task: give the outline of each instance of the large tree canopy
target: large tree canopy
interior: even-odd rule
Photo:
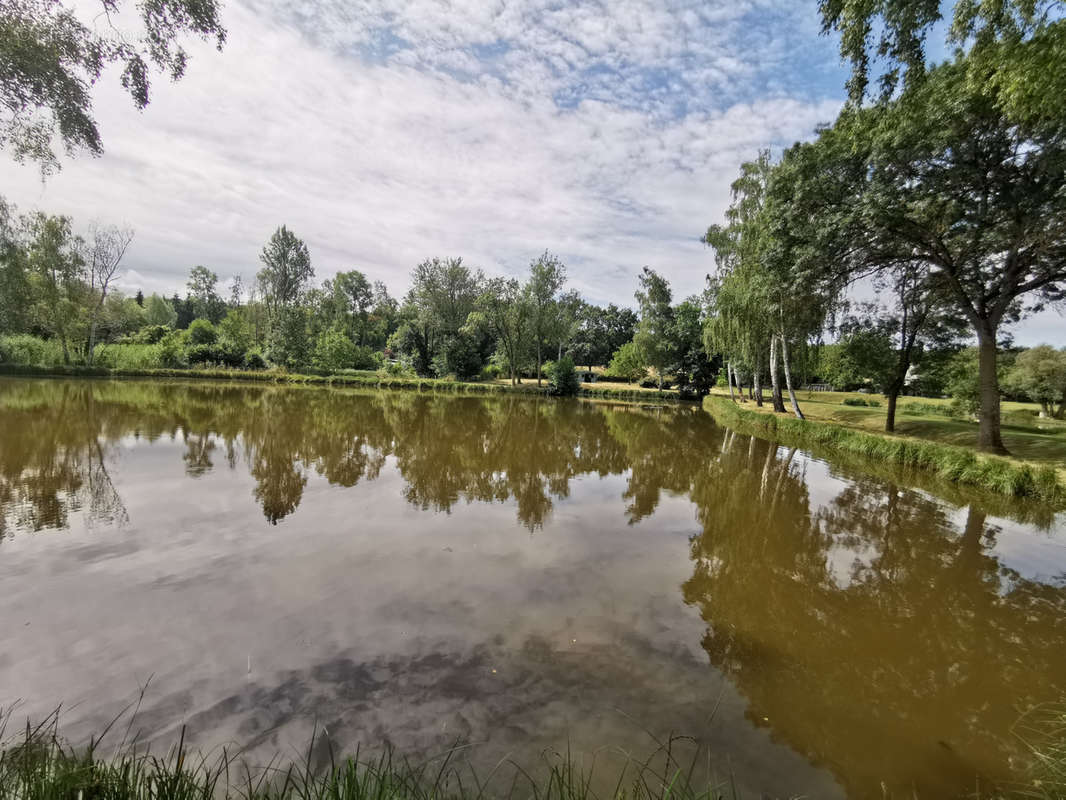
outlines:
[[[869,108],[846,110],[832,128],[822,131],[816,142],[796,146],[785,155],[775,191],[780,224],[791,236],[794,267],[807,276],[839,281],[912,263],[923,264],[930,289],[942,287],[979,341],[982,391],[979,444],[984,450],[1004,451],[999,432],[999,396],[995,365],[998,327],[1063,296],[1066,271],[1066,119],[1037,120],[1023,124],[1011,119],[988,87],[972,87],[967,59],[931,69],[921,83],[890,103]]]
[[[0,0],[0,146],[10,150],[17,161],[37,161],[45,174],[60,167],[52,144],[57,135],[68,155],[83,149],[97,156],[104,149],[93,111],[91,89],[107,66],[114,64],[121,68],[121,83],[139,109],[150,102],[151,74],[154,69],[177,81],[185,72],[188,56],[179,39],[186,34],[213,41],[220,50],[227,35],[219,19],[220,0],[140,0],[134,5],[118,0],[100,0],[87,6],[96,19],[90,24],[80,19],[72,4],[56,0]],[[136,18],[139,30],[122,29]]]
[[[1062,18],[1062,0],[956,0],[947,33],[946,45],[955,47],[957,56],[967,55],[967,79],[974,90],[988,92],[1006,114],[1016,120],[1052,119],[1066,115],[1066,73],[1061,66],[1066,55],[1066,23]],[[901,87],[905,90],[920,84],[927,73],[927,38],[937,24],[943,22],[943,0],[819,0],[824,32],[836,31],[841,35],[840,52],[853,68],[847,89],[852,103],[858,105],[870,94],[869,85],[873,77],[880,83],[879,100],[888,101]]]

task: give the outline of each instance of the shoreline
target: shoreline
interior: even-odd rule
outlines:
[[[793,416],[743,408],[728,397],[709,395],[703,399],[702,407],[720,424],[740,432],[778,441],[786,445],[847,457],[859,457],[897,468],[908,469],[943,482],[986,492],[997,497],[1017,498],[1039,502],[1057,511],[1066,510],[1066,486],[1053,466],[983,454],[973,449],[905,436],[861,431],[832,422],[811,419],[801,420]]]
[[[220,381],[337,387],[359,387],[371,389],[478,395],[512,394],[551,397],[548,385],[524,384],[515,386],[499,383],[468,382],[439,379],[382,375],[376,372],[354,372],[350,374],[317,375],[313,374],[229,369],[120,369],[80,366],[54,366],[48,367],[0,363],[0,376],[34,378],[94,378],[113,379],[142,378]],[[682,399],[676,390],[600,388],[584,383],[576,397],[630,400],[650,400],[680,403]]]

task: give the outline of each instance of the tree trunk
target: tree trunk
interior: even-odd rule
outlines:
[[[800,409],[795,393],[792,381],[790,363],[786,337],[782,334],[780,334],[781,351],[783,367],[786,381],[786,385],[793,411],[796,417],[801,420],[806,419]]]
[[[731,400],[735,403],[736,401],[733,390],[733,382],[732,363],[727,361],[726,363],[727,383]]]
[[[887,409],[885,427],[886,433],[893,433],[895,420],[896,409],[899,390],[895,385],[891,385],[887,394]]]
[[[781,390],[778,371],[778,361],[777,340],[777,336],[772,336],[770,347],[770,373],[772,388],[772,399],[774,411],[778,413],[786,413]]]
[[[107,290],[105,287],[102,291],[100,300],[93,312],[90,327],[87,357],[87,365],[92,367],[96,342],[96,333],[98,325],[98,319],[106,298]]]
[[[537,384],[539,388],[542,384],[542,346],[540,341],[538,339],[537,346]]]
[[[757,361],[755,368],[754,366],[753,381],[756,406],[760,408],[763,406],[763,398],[760,372],[761,372],[760,366]]]
[[[1004,455],[1010,455],[1002,441],[1000,426],[1000,397],[998,385],[996,330],[990,327],[984,330],[978,330],[979,378],[979,395],[980,399],[978,445],[978,450]]]

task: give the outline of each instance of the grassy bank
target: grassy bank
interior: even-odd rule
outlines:
[[[1015,458],[1023,461],[1061,467],[1066,466],[1066,420],[1042,419],[1038,417],[1040,409],[1038,404],[1004,400],[1002,404],[1002,435],[1006,445]],[[900,397],[896,417],[896,434],[963,447],[973,447],[976,441],[978,425],[947,398]],[[855,392],[804,392],[797,393],[804,413],[810,419],[832,422],[850,428],[875,433],[883,433],[888,399],[878,395]],[[755,408],[754,403],[748,402],[745,408]],[[725,392],[715,392],[727,397]]]
[[[677,758],[670,742],[642,762],[624,756],[624,765],[608,774],[595,774],[595,763],[584,770],[570,754],[545,754],[541,764],[526,768],[509,761],[488,772],[479,772],[465,760],[465,748],[457,746],[433,759],[414,761],[386,749],[376,756],[334,754],[325,735],[312,741],[303,760],[283,761],[277,758],[264,765],[251,765],[239,755],[223,750],[207,756],[188,750],[182,742],[164,754],[154,755],[146,747],[123,743],[116,749],[106,747],[106,739],[94,741],[84,748],[74,749],[58,737],[53,720],[0,745],[0,798],[15,800],[378,800],[492,800],[496,798],[546,800],[594,800],[598,795],[593,785],[613,786],[612,798],[632,800],[740,800],[741,795],[729,779],[697,779],[694,774],[706,772],[697,761]]]
[[[73,366],[33,366],[14,364],[0,364],[0,375],[31,377],[163,378],[177,378],[189,380],[221,380],[281,384],[315,385],[465,394],[504,394],[547,395],[549,391],[547,385],[539,387],[533,382],[515,386],[500,382],[469,382],[390,375],[372,371],[324,375],[293,373],[275,370],[247,370],[214,368],[192,369],[150,369]],[[677,391],[663,391],[627,386],[599,386],[595,384],[583,384],[579,396],[633,400],[679,400]]]
[[[814,419],[800,420],[790,415],[774,414],[771,409],[757,410],[753,402],[742,406],[725,397],[712,395],[704,399],[704,407],[721,424],[739,431],[777,440],[789,445],[860,457],[874,463],[921,471],[943,481],[975,488],[998,496],[1032,498],[1059,508],[1066,507],[1066,485],[1054,467],[1010,459],[980,455],[973,449],[906,436],[881,434],[850,428],[836,422]]]
[[[116,747],[108,746],[107,733],[82,748],[73,748],[58,736],[54,714],[46,723],[0,742],[0,798],[14,800],[598,800],[609,796],[611,800],[739,800],[753,795],[741,793],[731,775],[716,774],[701,747],[685,749],[682,737],[671,738],[643,760],[618,752],[621,763],[598,769],[594,758],[586,768],[570,753],[545,752],[539,764],[524,766],[506,759],[489,771],[478,771],[466,759],[467,749],[458,745],[434,758],[418,760],[402,757],[387,747],[371,758],[357,751],[348,757],[335,753],[326,736],[313,737],[304,757],[286,761],[276,758],[263,765],[251,764],[239,754],[222,749],[206,756],[184,746],[184,728],[177,745],[161,755],[125,737]],[[984,800],[1066,800],[1066,708],[1040,707],[1019,720],[1019,738],[1024,747],[1023,779],[1013,785],[994,788],[974,777],[978,790],[965,796]]]

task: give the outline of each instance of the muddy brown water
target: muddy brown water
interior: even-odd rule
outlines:
[[[678,734],[677,751],[737,783],[744,796],[951,797],[1015,779],[1025,750],[1015,723],[1027,708],[1066,697],[1066,519],[936,494],[723,429],[696,406],[663,407],[510,397],[474,398],[217,384],[0,379],[0,701],[20,722],[62,704],[63,731],[75,741],[100,728],[147,686],[134,726],[144,740],[165,742],[184,726],[197,747],[242,746],[251,758],[299,754],[318,729],[339,749],[391,746],[426,758],[460,742],[471,762],[491,765],[508,756],[532,770],[568,749],[603,775]]]

